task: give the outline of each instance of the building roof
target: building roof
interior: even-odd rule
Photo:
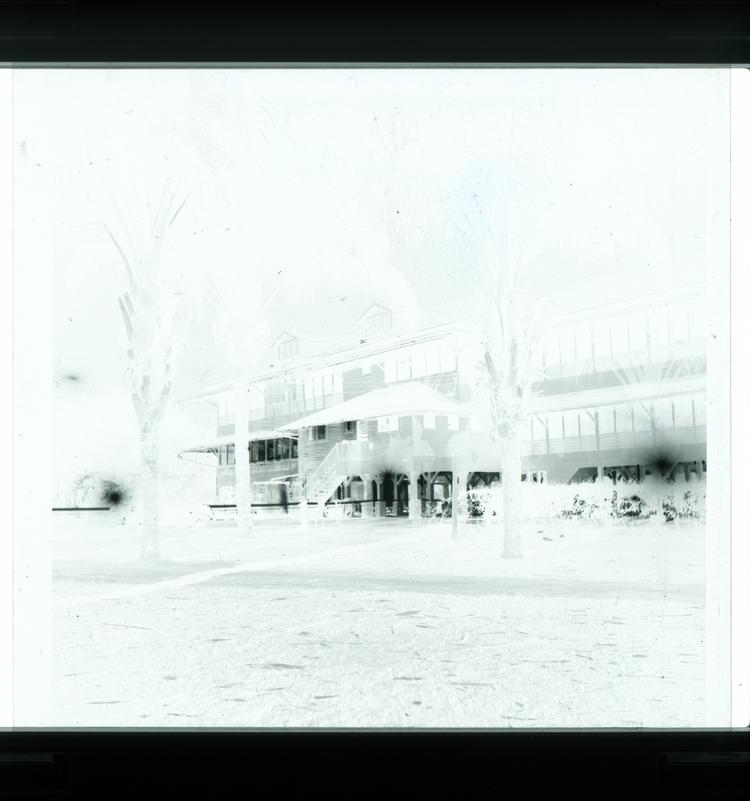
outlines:
[[[451,399],[419,382],[408,382],[374,390],[286,424],[286,428],[297,429],[320,425],[325,425],[352,420],[368,420],[389,416],[401,416],[426,414],[470,416],[471,412]]]
[[[536,414],[563,411],[672,397],[689,394],[695,394],[705,390],[706,380],[705,374],[698,374],[673,380],[655,381],[637,381],[630,384],[618,384],[613,386],[594,389],[583,389],[578,391],[533,397],[530,402],[530,414]]]
[[[378,303],[372,303],[368,308],[358,319],[357,322],[360,323],[366,319],[374,314],[379,313],[387,313],[392,314],[391,310]]]
[[[386,337],[371,341],[350,342],[345,344],[331,347],[307,356],[300,355],[286,364],[260,370],[248,375],[247,383],[259,383],[292,373],[302,372],[328,367],[339,366],[386,354],[399,348],[428,341],[445,338],[464,329],[452,321],[448,321],[400,334],[391,334]],[[201,392],[182,399],[186,401],[206,399],[232,389],[234,385],[234,381],[224,381],[207,387]]]
[[[272,342],[270,347],[272,348],[276,347],[278,343],[282,341],[295,340],[299,340],[299,337],[295,334],[285,329],[284,328]]]
[[[182,450],[181,453],[197,452],[210,452],[223,445],[235,444],[236,440],[235,434],[218,436],[209,444],[196,445]],[[296,433],[287,430],[267,429],[262,429],[248,432],[248,441],[267,439],[286,438],[296,439]]]

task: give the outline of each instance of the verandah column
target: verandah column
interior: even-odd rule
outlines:
[[[363,486],[363,499],[361,505],[361,514],[362,518],[368,518],[372,516],[372,504],[371,493],[372,489],[371,476],[370,474],[362,474],[360,476]]]
[[[418,479],[419,475],[413,463],[409,475],[409,519],[416,521],[421,518],[421,503],[419,497],[419,484]]]
[[[385,517],[385,503],[383,499],[383,489],[384,481],[381,474],[376,480],[377,494],[377,507],[378,517]]]
[[[419,497],[419,474],[416,467],[416,445],[417,441],[421,441],[422,433],[422,429],[418,419],[415,415],[411,415],[411,459],[409,477],[409,500],[408,504],[409,514],[409,518],[414,522],[418,521],[421,517],[421,503]]]

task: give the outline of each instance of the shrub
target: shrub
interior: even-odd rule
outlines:
[[[656,510],[651,508],[648,503],[640,494],[632,493],[626,493],[623,497],[619,497],[616,489],[612,494],[611,513],[613,518],[643,519],[647,519],[656,514]]]
[[[570,485],[523,483],[521,488],[522,508],[521,515],[524,520],[545,519],[587,520],[605,522],[615,520],[646,520],[658,518],[667,521],[682,519],[698,519],[703,517],[705,506],[705,484],[695,484],[677,493],[675,485],[658,480],[648,480],[641,482],[613,484],[608,480]],[[471,517],[502,517],[502,486],[476,488],[467,492],[467,510]]]
[[[672,522],[677,519],[695,519],[703,517],[705,510],[705,493],[698,493],[688,490],[677,496],[670,494],[662,500],[662,513],[666,522]]]
[[[575,493],[570,508],[564,508],[558,515],[565,519],[574,519],[591,518],[598,508],[597,504],[584,498],[579,493]]]

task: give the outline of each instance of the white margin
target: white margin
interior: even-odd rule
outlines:
[[[54,216],[51,212],[49,186],[55,178],[55,165],[26,163],[13,158],[13,306],[16,311],[13,321],[13,440],[14,444],[13,533],[13,727],[49,727],[52,722],[51,686],[52,666],[52,470],[50,462],[50,445],[52,434],[52,358],[53,346]],[[19,97],[23,91],[27,106],[32,88],[24,73],[14,70],[14,136],[19,126]],[[28,170],[36,170],[34,181],[28,181]]]
[[[0,505],[0,728],[9,727],[13,724],[13,466],[13,416],[12,391],[13,349],[12,224],[13,151],[12,92],[13,73],[11,69],[0,69],[0,422],[0,484],[3,496]]]
[[[750,452],[750,313],[747,306],[750,301],[750,71],[745,68],[731,69],[731,200],[731,430],[731,640],[732,644],[731,669],[732,702],[731,723],[734,728],[750,726],[750,515],[747,459]]]
[[[707,447],[706,525],[705,530],[705,608],[704,639],[705,667],[704,726],[727,728],[731,725],[732,694],[731,669],[732,642],[731,637],[731,531],[731,455],[732,451],[731,404],[731,328],[730,324],[731,294],[730,147],[731,68],[715,70],[718,91],[721,97],[722,118],[716,121],[715,165],[705,184],[707,228],[711,232],[706,241],[707,377],[706,399]]]

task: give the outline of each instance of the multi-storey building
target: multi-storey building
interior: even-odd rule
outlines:
[[[256,504],[273,503],[285,499],[324,503],[333,498],[351,498],[363,512],[415,514],[430,508],[429,502],[449,497],[454,483],[470,486],[499,479],[499,445],[483,426],[482,395],[477,390],[478,347],[469,327],[447,323],[409,332],[397,331],[390,310],[374,304],[359,320],[360,330],[351,343],[334,349],[291,330],[279,333],[267,368],[249,377],[250,419],[247,450]],[[528,480],[558,482],[590,480],[606,475],[614,479],[639,479],[649,473],[700,475],[705,471],[705,321],[700,296],[688,289],[577,312],[549,326],[540,338],[534,369],[538,376],[522,436],[522,468]],[[234,488],[234,429],[231,385],[212,387],[201,397],[217,405],[217,440],[203,450],[217,456],[217,497],[230,499]]]

